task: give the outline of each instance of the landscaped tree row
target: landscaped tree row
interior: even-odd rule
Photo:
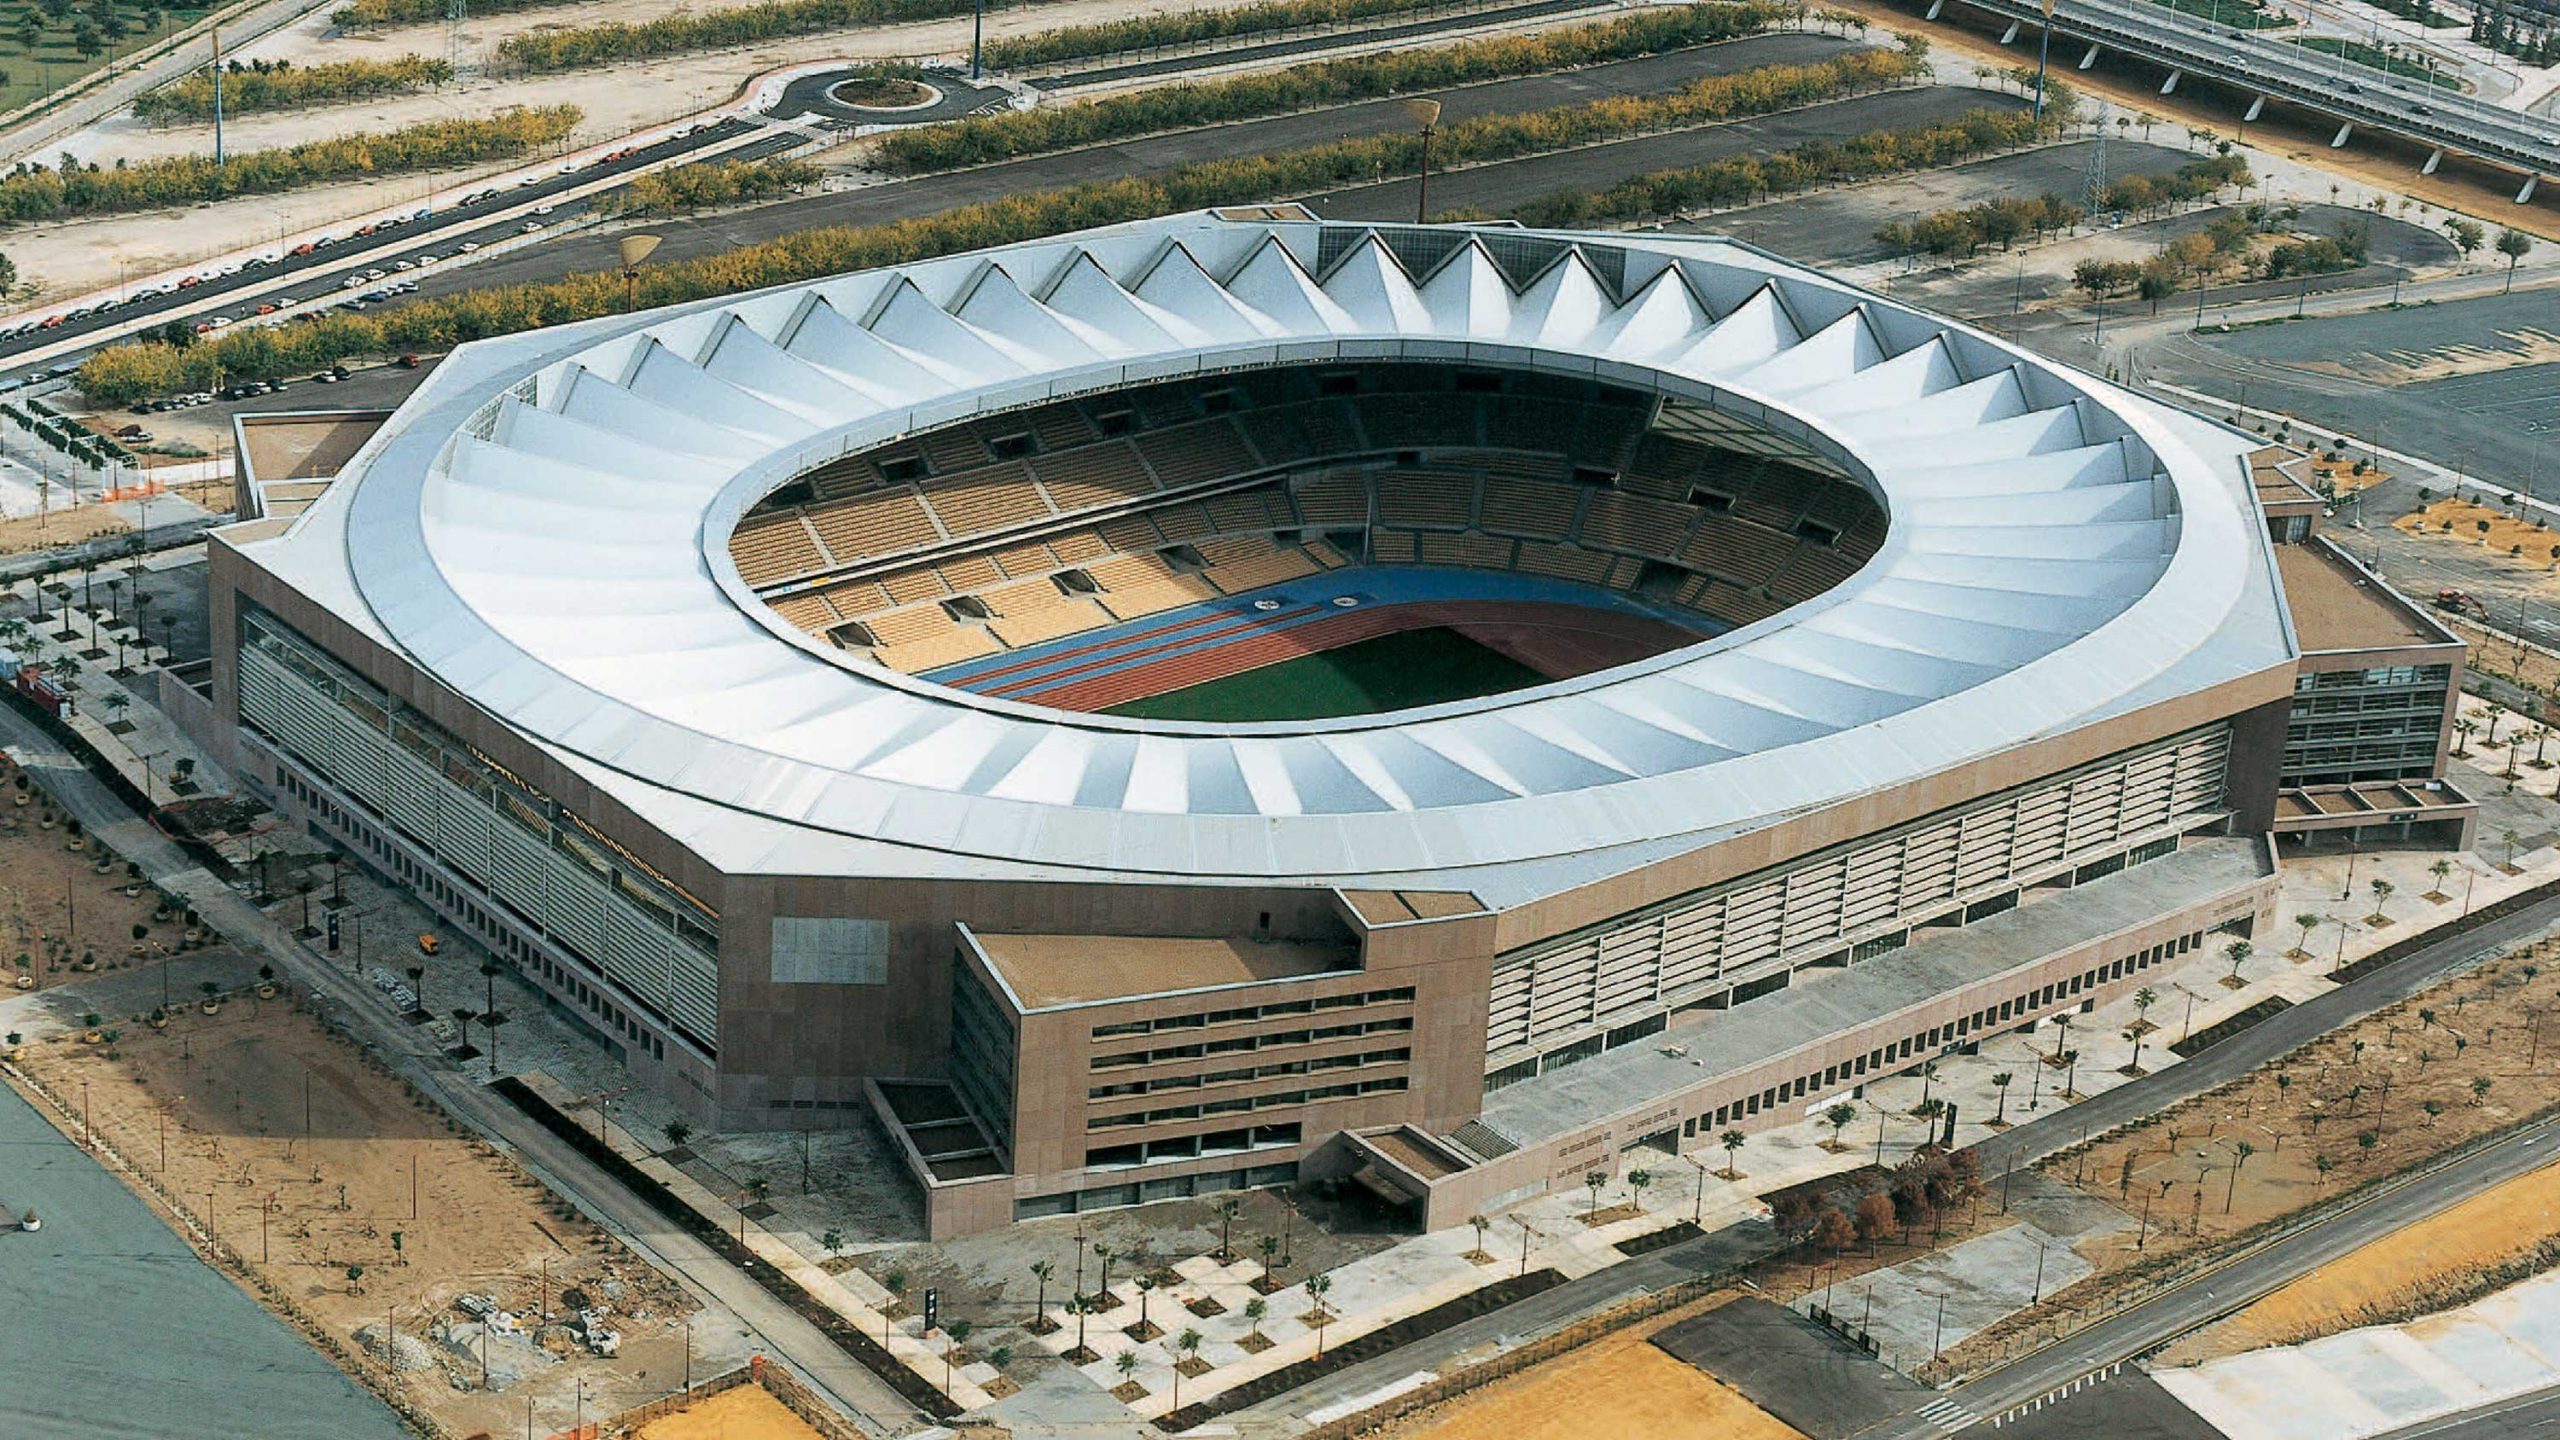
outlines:
[[[633,215],[666,214],[773,198],[793,188],[816,181],[822,173],[818,166],[801,160],[779,157],[758,161],[688,165],[642,175],[623,187],[597,198],[596,207],[601,213]]]
[[[1567,191],[1527,202],[1509,216],[1537,228],[1567,228],[1682,214],[1690,211],[1753,203],[1811,187],[1905,173],[1952,164],[2022,145],[2037,137],[2031,114],[1983,109],[1946,123],[1864,133],[1844,141],[1815,141],[1766,156],[1741,156],[1700,166],[1640,175],[1600,191]],[[2054,111],[2048,110],[2047,127],[2055,123]]]
[[[221,83],[221,106],[227,115],[307,107],[411,92],[452,81],[455,71],[447,61],[411,55],[389,60],[359,60],[304,67],[284,62],[235,63],[225,69]],[[204,122],[214,118],[216,81],[200,70],[161,89],[144,94],[133,103],[137,117],[149,123]]]
[[[1934,256],[1973,255],[1984,245],[1997,244],[2006,252],[2018,238],[2040,239],[2056,231],[2066,230],[2086,219],[2085,209],[2051,193],[2036,198],[2004,197],[1970,206],[1937,211],[1913,222],[1893,221],[1877,229],[1876,239],[1898,252],[1924,251]]]
[[[1123,179],[1019,195],[874,227],[815,227],[724,253],[642,270],[639,304],[659,306],[1012,243],[1191,209],[1276,199],[1387,173],[1409,173],[1418,156],[1409,137],[1345,142],[1296,153],[1203,163],[1150,179]],[[102,349],[81,367],[79,385],[95,402],[106,404],[212,386],[217,378],[260,378],[316,368],[353,356],[429,349],[616,313],[625,306],[624,281],[611,271],[436,297],[378,312],[317,314],[277,327],[236,327],[217,338],[192,344],[189,337]],[[1805,166],[1808,176],[1856,174],[1888,152],[1909,168],[1967,155],[1959,142],[1977,130],[1962,123],[1913,132],[1880,132],[1839,148],[1866,159]],[[2026,139],[2024,117],[1989,116],[1983,146]],[[1621,186],[1591,212],[1638,213]],[[1662,200],[1670,198],[1678,183],[1673,177],[1651,177]],[[1914,138],[1944,130],[1959,140]]]
[[[517,157],[562,139],[580,122],[579,108],[565,105],[535,109],[515,107],[484,118],[433,121],[391,132],[347,135],[288,147],[234,153],[219,167],[207,156],[170,157],[105,168],[65,160],[61,170],[27,165],[0,178],[0,221],[28,221],[153,209],[248,194],[270,193],[308,185]]]
[[[1507,37],[1447,48],[1389,52],[1211,83],[1143,90],[1062,108],[1013,111],[894,132],[879,141],[878,164],[897,173],[931,173],[1166,131],[1351,103],[1388,95],[1537,73],[1683,48],[1761,30],[1789,12],[1778,6],[1748,4],[1641,13],[1626,19],[1543,36]],[[1816,65],[1776,66],[1698,80],[1670,97],[1619,97],[1551,115],[1659,110],[1658,124],[1679,124],[1685,109],[1701,120],[1821,98],[1818,94],[1761,105],[1754,99],[1809,84],[1875,85],[1917,73],[1917,58],[1905,53],[1860,50]],[[1453,143],[1474,121],[1444,130]]]
[[[331,13],[332,22],[342,28],[353,29],[444,22],[451,12],[451,0],[354,0]],[[575,3],[579,0],[469,0],[468,13],[474,19]]]
[[[1220,10],[1195,9],[1153,13],[1100,24],[1064,27],[990,41],[984,48],[984,63],[998,69],[1020,68],[1157,47],[1263,34],[1297,27],[1345,23],[1405,14],[1446,4],[1449,0],[1264,0],[1258,3]]]
[[[942,18],[972,13],[973,0],[769,0],[765,3],[694,13],[678,13],[640,24],[615,22],[513,35],[499,44],[499,57],[529,71],[549,72],[716,49],[828,31]],[[1040,4],[1048,0],[989,0],[984,8],[993,11],[1015,4]]]

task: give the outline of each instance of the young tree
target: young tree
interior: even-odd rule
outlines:
[[[845,1243],[845,1236],[839,1228],[827,1227],[821,1232],[820,1243],[831,1259],[840,1255]]]
[[[1268,1313],[1268,1304],[1264,1298],[1257,1295],[1247,1300],[1242,1311],[1249,1324],[1249,1334],[1256,1339],[1260,1339],[1259,1326]]]
[[[1998,1105],[1993,1123],[1995,1127],[2005,1125],[2005,1107],[2007,1090],[2013,1084],[2015,1077],[2013,1072],[2003,1071],[1990,1076],[1990,1083],[1994,1086]]]
[[[2530,234],[2513,228],[2502,229],[2495,242],[2495,250],[2508,259],[2509,265],[2505,284],[2501,294],[2511,292],[2517,263],[2534,248],[2534,239]]]
[[[2140,1054],[2145,1038],[2145,1032],[2137,1027],[2128,1027],[2121,1033],[2123,1038],[2131,1042],[2134,1048],[2131,1058],[2123,1072],[2129,1075],[2140,1075],[2142,1072],[2139,1064]]]
[[[1475,1242],[1472,1254],[1485,1257],[1488,1253],[1485,1247],[1486,1235],[1492,1222],[1489,1217],[1479,1213],[1470,1216],[1469,1222],[1475,1232]]]
[[[1184,1364],[1197,1360],[1197,1353],[1204,1342],[1204,1335],[1196,1328],[1187,1327],[1175,1338],[1176,1362],[1174,1369],[1173,1396],[1175,1408],[1180,1410],[1180,1385]]]
[[[1036,1283],[1035,1305],[1033,1319],[1036,1324],[1045,1318],[1045,1299],[1047,1287],[1055,1273],[1054,1262],[1041,1260],[1032,1263],[1028,1268]]]
[[[2369,923],[2380,924],[2387,920],[2384,910],[2384,906],[2396,887],[2391,881],[2381,878],[2375,878],[2370,883],[2369,888],[2374,898],[2374,911],[2368,918]]]
[[[2253,954],[2254,948],[2250,941],[2234,939],[2225,946],[2225,953],[2230,963],[2230,971],[2227,979],[2236,988],[2239,982],[2239,973],[2246,960]]]
[[[1215,1212],[1220,1224],[1220,1239],[1218,1258],[1222,1261],[1230,1262],[1235,1258],[1231,1246],[1231,1228],[1241,1209],[1240,1203],[1231,1197],[1218,1202]]]
[[[1138,1366],[1138,1361],[1134,1352],[1123,1350],[1113,1362],[1115,1369],[1120,1376],[1124,1385],[1135,1385],[1134,1373]]]
[[[1631,1191],[1632,1201],[1640,1212],[1642,1208],[1644,1191],[1653,1183],[1654,1177],[1650,1170],[1641,1168],[1629,1170],[1626,1179]]]
[[[1595,1169],[1586,1172],[1583,1177],[1583,1181],[1590,1194],[1590,1204],[1588,1213],[1596,1214],[1600,1207],[1599,1200],[1600,1192],[1608,1177],[1605,1171]]]
[[[2460,253],[2466,258],[2480,249],[2486,238],[2485,228],[2477,222],[2459,216],[2444,220],[2443,226]]]
[[[1857,1108],[1849,1102],[1840,1101],[1827,1108],[1823,1113],[1823,1121],[1832,1128],[1832,1136],[1828,1147],[1836,1152],[1843,1148],[1841,1136],[1847,1125],[1854,1122],[1858,1114]]]
[[[2489,1077],[2481,1076],[2472,1079],[2470,1083],[2472,1103],[2475,1107],[2483,1103],[2493,1088],[2493,1082]]]
[[[679,1119],[669,1121],[661,1129],[671,1149],[684,1147],[694,1130],[686,1121]]]
[[[1332,1276],[1320,1273],[1312,1276],[1303,1284],[1315,1307],[1314,1311],[1318,1334],[1315,1357],[1322,1358],[1325,1329],[1333,1317],[1323,1300],[1333,1286]]]
[[[1728,1181],[1739,1180],[1741,1176],[1735,1167],[1739,1151],[1745,1146],[1747,1137],[1737,1129],[1728,1129],[1721,1134],[1720,1143],[1727,1155],[1727,1164],[1720,1173]]]
[[[2296,957],[2307,957],[2308,952],[2307,948],[2311,934],[2322,922],[2322,917],[2314,912],[2301,912],[2294,917],[2294,922],[2300,931],[2300,937],[2293,951]]]
[[[2443,892],[2444,883],[2454,868],[2450,860],[2439,858],[2428,866],[2429,872],[2434,881],[2434,891],[2428,898],[2442,902],[2446,897]]]

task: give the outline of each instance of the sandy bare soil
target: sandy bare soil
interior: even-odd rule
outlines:
[[[380,1371],[387,1348],[397,1363],[388,1380],[459,1435],[523,1425],[529,1396],[562,1409],[582,1379],[590,1416],[632,1407],[678,1388],[684,1359],[677,1325],[694,1307],[681,1291],[287,998],[236,997],[210,1015],[188,1005],[161,1031],[126,1019],[114,1043],[94,1045],[75,1035],[20,1051],[22,1065],[87,1115],[101,1134],[196,1213],[210,1213],[216,1233],[328,1332],[367,1349],[364,1364]],[[483,1294],[524,1315],[534,1340],[492,1340],[489,1353],[504,1388],[480,1389],[480,1352],[445,1328],[469,1319],[454,1303],[464,1293]],[[581,1307],[602,1307],[624,1340],[617,1359],[593,1358],[578,1344],[571,1323]],[[536,1328],[531,1312],[546,1302],[554,1323]]]
[[[1647,1440],[1803,1440],[1802,1435],[1713,1378],[1652,1346],[1648,1337],[1679,1316],[1667,1316],[1614,1334],[1442,1404],[1402,1418],[1377,1433],[1392,1440],[1590,1440],[1594,1437],[1643,1437]]]
[[[754,1385],[741,1385],[670,1415],[649,1422],[636,1432],[635,1440],[824,1440],[817,1432],[770,1393]]]
[[[70,835],[48,800],[19,786],[25,781],[13,763],[0,759],[0,848],[0,945],[0,978],[13,992],[49,988],[94,974],[150,965],[180,948],[185,917],[160,910],[156,893],[129,878],[124,862],[111,860],[104,875],[96,869],[100,857],[85,839]],[[132,936],[136,924],[147,932],[140,940]]]
[[[2044,1173],[2122,1211],[2131,1228],[2089,1234],[2078,1247],[2098,1272],[2049,1298],[2037,1311],[1996,1325],[1947,1352],[1949,1369],[1965,1371],[2025,1333],[2091,1310],[2168,1259],[2217,1247],[2240,1232],[2404,1168],[2476,1136],[2514,1123],[2549,1103],[2551,1072],[2560,1066],[2560,1034],[2534,1035],[2560,994],[2560,947],[2545,943],[2489,962],[2331,1034],[2282,1061],[2168,1110],[2116,1137],[2045,1162]],[[2458,897],[2399,894],[2387,902],[2398,914],[2458,904]]]
[[[2502,1266],[2525,1259],[2560,1232],[2560,1167],[2548,1167],[2517,1177],[2316,1270],[2164,1353],[2164,1363],[2185,1365],[2268,1346],[2293,1344],[2361,1326],[2403,1318],[2410,1309],[2434,1309],[2434,1298],[2470,1284]]]
[[[2487,550],[2491,556],[2522,573],[2543,574],[2560,564],[2560,533],[2529,519],[2521,519],[2505,511],[2466,500],[2440,499],[2419,510],[2393,520],[2394,528],[2445,545]]]

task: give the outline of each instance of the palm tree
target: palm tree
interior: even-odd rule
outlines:
[[[1277,1268],[1277,1256],[1282,1244],[1276,1236],[1266,1235],[1257,1240],[1257,1249],[1262,1258],[1262,1265],[1266,1274],[1274,1272]]]
[[[1923,1063],[1919,1072],[1923,1081],[1923,1092],[1920,1103],[1925,1106],[1930,1097],[1931,1088],[1938,1073],[1938,1064],[1934,1061]]]
[[[2138,1075],[2142,1073],[2139,1066],[2140,1053],[2143,1043],[2145,1032],[2137,1027],[2128,1027],[2122,1032],[2122,1037],[2132,1043],[2134,1047],[2132,1057],[2124,1071],[2127,1075]]]
[[[2458,738],[2453,754],[2457,758],[2468,756],[2470,737],[2480,729],[2479,722],[2471,717],[2465,716],[2456,720],[2452,728],[2456,731]]]
[[[2227,1188],[2225,1214],[2231,1212],[2237,1181],[2246,1162],[2256,1151],[2254,1144],[2246,1140],[2236,1142],[2230,1184]]]
[[[1150,1296],[1158,1284],[1151,1275],[1141,1274],[1132,1282],[1138,1294],[1141,1313],[1136,1329],[1143,1334],[1152,1328],[1148,1317]]]
[[[1214,1210],[1220,1224],[1221,1234],[1218,1257],[1223,1262],[1231,1262],[1235,1258],[1231,1246],[1231,1225],[1240,1213],[1241,1206],[1234,1198],[1220,1200]]]
[[[2013,1072],[2003,1071],[1994,1074],[1991,1078],[1997,1097],[1998,1107],[1993,1123],[1995,1127],[2005,1125],[2005,1107],[2007,1090],[2015,1078]]]
[[[1108,1277],[1111,1264],[1117,1253],[1109,1244],[1098,1242],[1093,1247],[1094,1255],[1100,1266],[1096,1295],[1104,1301],[1107,1307],[1109,1294]]]
[[[2307,947],[2311,934],[2322,922],[2322,917],[2315,912],[2301,912],[2294,917],[2294,921],[2301,933],[2300,939],[2294,949],[2294,955],[2298,958],[2307,958],[2308,954]]]
[[[1727,1165],[1721,1173],[1724,1178],[1730,1181],[1741,1179],[1735,1167],[1738,1152],[1746,1143],[1746,1136],[1737,1129],[1728,1129],[1722,1133],[1719,1142],[1727,1154]]]
[[[1134,1373],[1139,1363],[1134,1352],[1125,1350],[1114,1360],[1114,1367],[1121,1377],[1123,1384],[1134,1384]]]
[[[1836,1151],[1841,1148],[1841,1135],[1847,1125],[1856,1119],[1858,1112],[1855,1106],[1845,1101],[1833,1105],[1824,1112],[1823,1120],[1833,1129],[1831,1147]]]
[[[1036,1282],[1037,1289],[1033,1321],[1035,1325],[1042,1323],[1045,1316],[1045,1298],[1047,1285],[1054,1276],[1055,1268],[1053,1262],[1041,1260],[1032,1263],[1029,1268]]]
[[[2066,1068],[2066,1081],[2062,1094],[2067,1099],[2076,1099],[2076,1069],[2079,1053],[2076,1048],[2062,1051],[2059,1057]]]
[[[2133,998],[2137,1014],[2137,1027],[2146,1030],[2150,1028],[2147,1021],[2147,1012],[2158,1000],[2157,991],[2151,987],[2145,986],[2137,990]]]
[[[661,1128],[670,1148],[683,1148],[693,1131],[687,1122],[679,1119],[668,1122]]]

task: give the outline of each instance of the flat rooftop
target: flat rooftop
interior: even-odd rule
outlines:
[[[2261,506],[2318,507],[2323,503],[2319,494],[2308,481],[2313,471],[2312,455],[2288,447],[2271,445],[2250,453],[2247,458],[2252,487]]]
[[[388,409],[242,414],[236,422],[242,448],[240,457],[250,483],[269,483],[282,480],[312,480],[332,478],[392,414]]]
[[[2162,914],[2232,892],[2274,872],[2271,855],[2256,838],[2214,838],[2191,843],[2176,853],[2058,893],[2044,895],[1963,928],[1925,930],[1902,950],[1846,969],[1800,972],[1791,987],[1676,1024],[1666,1031],[1486,1096],[1482,1119],[1523,1146],[1606,1120],[1704,1080],[1772,1060],[2073,946],[2132,928]]]
[[[2458,643],[2390,589],[2321,542],[2275,545],[2278,571],[2302,650],[2309,652],[2393,649]]]
[[[1446,918],[1483,912],[1487,908],[1477,896],[1463,891],[1392,890],[1345,890],[1342,897],[1364,921],[1374,926]]]
[[[1358,951],[1350,942],[1276,941],[1266,942],[1221,938],[1129,937],[1043,934],[996,934],[972,932],[977,944],[1027,1010],[1249,983],[1299,978],[1355,967]]]

